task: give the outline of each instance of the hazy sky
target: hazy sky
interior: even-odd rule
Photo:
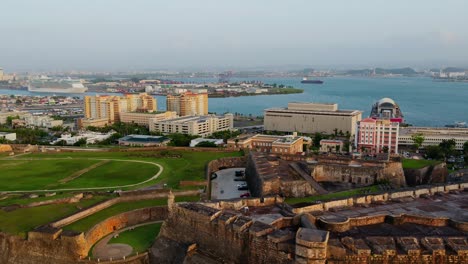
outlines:
[[[0,66],[7,70],[59,70],[82,69],[98,70],[177,69],[189,68],[210,69],[217,67],[230,68],[249,68],[264,66],[308,65],[313,67],[416,66],[468,66],[468,0],[462,0],[245,0],[163,0],[2,0],[0,7]]]

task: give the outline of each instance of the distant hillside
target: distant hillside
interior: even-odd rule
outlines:
[[[381,68],[375,68],[375,75],[376,74],[380,75],[389,74],[412,75],[419,74],[415,70],[409,67],[404,68],[387,69]],[[360,70],[350,70],[346,72],[347,74],[356,75],[369,75],[373,73],[374,71],[373,69],[362,69]]]
[[[443,68],[443,72],[447,73],[458,72],[463,72],[467,70],[462,68],[456,67],[448,67],[444,69]]]

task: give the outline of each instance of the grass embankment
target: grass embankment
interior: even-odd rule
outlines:
[[[94,214],[77,221],[69,225],[64,227],[64,229],[69,230],[85,232],[91,228],[98,223],[112,216],[117,215],[124,212],[131,211],[136,209],[156,206],[160,206],[167,205],[167,199],[164,198],[162,199],[147,200],[128,202],[124,202],[113,205]],[[188,196],[186,197],[176,197],[176,202],[187,201],[199,201],[199,196]]]
[[[403,169],[420,169],[428,166],[435,165],[441,163],[441,161],[435,160],[425,160],[407,159],[403,159],[402,162]]]
[[[325,201],[334,199],[347,198],[354,196],[360,195],[366,193],[374,193],[379,191],[379,190],[378,186],[374,185],[375,186],[372,186],[350,190],[339,192],[330,193],[322,195],[312,196],[308,197],[288,198],[286,198],[285,202],[289,204],[307,203],[311,203],[319,201]]]
[[[150,224],[138,227],[132,230],[128,230],[121,232],[117,238],[112,238],[109,242],[109,244],[120,243],[131,245],[133,249],[133,254],[137,252],[142,252],[148,249],[154,242],[160,230],[162,223],[153,223],[155,224]]]
[[[79,203],[71,204],[58,204],[27,208],[21,208],[10,212],[6,212],[0,209],[0,231],[12,234],[16,234],[25,237],[27,232],[32,230],[36,227],[55,221],[61,218],[79,211],[81,208],[85,208],[109,198],[105,196],[96,196],[90,199],[82,199]]]
[[[63,194],[59,194],[52,196],[47,197],[43,196],[40,196],[36,198],[29,198],[26,196],[22,194],[18,194],[10,195],[8,198],[0,200],[0,207],[4,206],[17,204],[18,205],[27,205],[31,203],[44,201],[53,200],[71,197],[75,195],[76,194],[70,193],[61,193]]]

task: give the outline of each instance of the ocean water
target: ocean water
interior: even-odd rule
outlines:
[[[304,89],[304,93],[300,94],[252,96],[245,97],[209,98],[209,111],[220,113],[228,112],[258,115],[263,115],[263,110],[272,107],[285,107],[290,101],[315,102],[325,102],[338,103],[339,109],[350,109],[363,111],[363,117],[368,117],[372,104],[384,97],[390,97],[399,105],[404,115],[406,122],[418,126],[443,126],[447,124],[452,124],[457,121],[463,121],[468,122],[468,83],[444,82],[433,82],[431,78],[411,78],[407,77],[395,78],[335,77],[321,79],[325,81],[322,85],[300,83],[300,78],[265,78],[231,79],[231,81],[252,80],[288,85],[299,88]],[[216,81],[216,79],[190,78],[192,79],[178,79],[186,82],[205,83]],[[30,94],[26,91],[20,91],[0,90],[0,94]],[[159,109],[165,109],[165,96],[157,96]]]

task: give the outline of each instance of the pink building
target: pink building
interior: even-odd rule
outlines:
[[[367,118],[358,122],[355,140],[355,145],[359,152],[366,152],[372,154],[383,153],[388,151],[388,153],[398,153],[398,142],[399,126],[399,122],[392,122],[389,120],[376,120],[371,118]]]

